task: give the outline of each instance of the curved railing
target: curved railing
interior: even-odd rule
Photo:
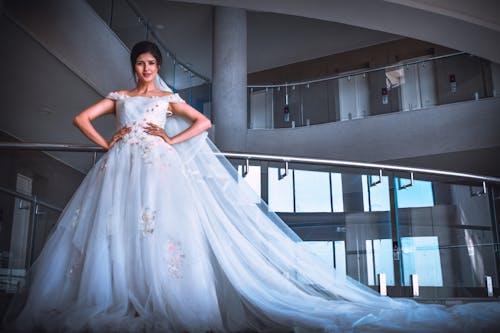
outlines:
[[[463,52],[455,52],[445,55],[420,57],[384,66],[368,68],[305,80],[289,82],[275,82],[252,84],[248,87],[250,129],[291,128],[356,119],[404,111],[413,111],[442,105],[499,96],[500,87],[495,87],[493,76],[498,75],[498,65]]]
[[[240,159],[246,161],[245,165],[248,166],[250,160],[261,161],[268,161],[281,162],[285,163],[286,170],[288,167],[288,163],[296,163],[342,167],[347,167],[378,170],[381,177],[384,171],[400,171],[412,174],[423,174],[454,177],[458,178],[484,182],[488,182],[500,184],[500,178],[482,175],[441,170],[426,168],[420,168],[386,164],[327,159],[310,158],[265,154],[252,154],[242,153],[222,152],[219,154],[231,159]],[[19,150],[42,151],[90,152],[97,153],[106,151],[102,148],[97,146],[86,144],[37,143],[17,142],[0,142],[0,150]]]
[[[497,214],[500,204],[500,178],[484,175],[384,164],[275,155],[222,152],[236,166],[248,183],[281,218],[304,240],[303,245],[323,258],[338,271],[391,296],[419,296],[432,298],[453,297],[481,297],[498,294],[500,263],[499,224]],[[55,225],[62,210],[61,205],[50,204],[46,197],[26,194],[0,185],[0,204],[4,205],[4,221],[8,222],[13,211],[13,223],[24,223],[26,234],[20,234],[20,229],[10,235],[11,242],[23,240],[27,243],[25,256],[16,259],[8,252],[2,252],[6,264],[0,265],[0,287],[10,292],[17,292],[18,283],[24,279],[25,270],[19,264],[20,260],[25,262],[27,267],[37,256],[51,228]],[[23,170],[44,180],[36,186],[38,192],[44,185],[43,194],[58,191],[64,184],[51,176],[47,165],[37,165],[32,161],[45,161],[47,157],[33,158],[37,153],[57,151],[93,153],[95,162],[102,148],[86,144],[67,144],[0,142],[0,153],[5,151],[4,160],[13,159],[17,168],[2,169],[10,174],[3,178],[11,178]],[[411,288],[416,280],[419,287]]]
[[[373,68],[353,71],[348,73],[343,73],[324,77],[316,79],[296,81],[297,82],[288,82],[277,84],[252,84],[248,85],[248,88],[283,88],[290,87],[290,88],[302,86],[307,86],[311,84],[335,80],[343,78],[347,78],[352,77],[359,75],[364,75],[375,72],[384,70],[395,69],[405,66],[415,65],[424,63],[428,61],[440,60],[467,54],[468,53],[460,51],[438,56],[429,57],[424,59],[416,60],[403,61],[397,64],[381,66],[378,66]]]

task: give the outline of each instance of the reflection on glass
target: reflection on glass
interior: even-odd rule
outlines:
[[[339,173],[330,173],[331,180],[332,202],[333,212],[344,212],[343,192],[342,185],[342,175]]]
[[[248,183],[251,188],[260,196],[261,196],[261,167],[259,166],[254,166],[250,165],[248,171],[248,172],[244,178]],[[238,173],[242,175],[242,166],[238,164]]]
[[[335,241],[305,241],[301,243],[305,248],[317,256],[329,267],[333,270],[335,269],[337,274],[345,275],[346,273],[345,241],[341,240]]]
[[[289,169],[289,175],[279,181],[278,168],[269,168],[269,205],[272,210],[280,212],[299,212],[297,213],[329,212],[344,212],[344,198],[342,184],[342,175],[338,173],[305,170]],[[281,173],[285,172],[279,168]]]
[[[411,181],[410,180],[401,178],[396,178],[398,185],[397,194],[398,206],[399,208],[418,207],[430,207],[434,206],[434,195],[431,182],[425,181],[415,180],[413,185],[409,187],[405,188],[400,188]]]
[[[372,186],[372,184],[378,180],[378,176],[362,175],[363,200],[364,212],[373,211],[390,211],[390,201],[389,194],[388,177],[384,176],[383,175],[381,183]]]
[[[295,186],[296,212],[331,212],[330,190],[329,173],[327,172],[310,171],[300,170],[294,170]]]
[[[313,253],[323,261],[329,268],[334,269],[334,256],[333,241],[306,241],[301,244],[309,250],[309,251]]]
[[[272,211],[281,212],[294,212],[293,187],[293,178],[291,175],[293,171],[290,168],[288,176],[281,179],[280,175],[285,171],[283,169],[270,167],[268,173],[268,180],[269,194],[268,205]]]
[[[392,239],[375,239],[371,240],[367,239],[366,242],[367,266],[368,278],[368,285],[379,285],[378,276],[381,273],[386,274],[386,281],[387,285],[395,285],[394,274],[393,258]]]
[[[386,80],[386,86],[389,90],[395,88],[404,84],[405,82],[404,70],[402,67],[398,67],[400,68],[386,70],[385,74]]]
[[[484,276],[489,275],[497,282],[497,273],[495,261],[494,238],[492,230],[492,218],[487,195],[475,195],[468,186],[436,182],[431,183],[421,182],[415,189],[409,188],[397,191],[398,217],[398,228],[400,232],[402,251],[401,269],[404,273],[402,284],[410,285],[410,273],[418,274],[420,285],[455,287],[484,287]]]
[[[335,241],[334,244],[334,250],[335,266],[337,273],[342,273],[340,274],[346,275],[347,274],[346,263],[346,252],[345,241]]]
[[[338,79],[338,87],[340,120],[350,120],[368,116],[370,105],[370,94],[367,76],[365,75],[356,75],[354,76],[349,76]]]
[[[411,285],[411,274],[418,274],[419,286],[443,286],[443,280],[441,266],[438,237],[432,236],[426,237],[402,237],[401,242],[403,266],[403,284],[407,286]]]

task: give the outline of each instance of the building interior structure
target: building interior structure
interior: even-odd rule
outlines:
[[[100,154],[88,151],[37,151],[9,148],[8,143],[39,143],[90,144],[71,123],[74,116],[112,91],[134,86],[129,61],[129,48],[139,40],[149,39],[161,45],[165,60],[161,73],[166,82],[190,104],[213,120],[210,136],[223,152],[293,156],[303,158],[358,162],[447,171],[449,176],[396,170],[380,173],[378,168],[300,163],[287,164],[288,175],[283,177],[284,164],[273,160],[231,160],[258,193],[303,240],[305,244],[334,268],[380,291],[380,274],[384,274],[390,297],[414,297],[412,275],[418,276],[421,300],[432,302],[498,298],[500,282],[499,220],[500,134],[500,4],[494,1],[320,0],[306,1],[250,0],[145,0],[5,1],[1,2],[1,71],[5,80],[1,90],[0,139],[4,147],[0,152],[0,270],[1,313],[23,283],[24,275],[56,223],[62,209]],[[96,128],[111,138],[115,127],[112,116],[96,121]],[[489,177],[490,181],[476,179],[462,175]]]

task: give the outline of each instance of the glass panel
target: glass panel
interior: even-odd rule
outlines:
[[[248,172],[244,178],[248,183],[251,188],[260,196],[261,196],[261,167],[259,166],[254,166],[250,165],[249,168]],[[238,173],[242,175],[242,166],[238,164]]]
[[[440,257],[439,248],[438,237],[432,236],[426,237],[401,237],[401,244],[403,268],[403,285],[410,286],[411,284],[411,275],[416,273],[419,277],[419,286],[443,286],[443,280]]]
[[[211,110],[211,84],[207,83],[198,86],[197,87],[198,94],[197,94],[195,99],[194,100],[193,107],[201,112],[208,118],[212,120],[212,122],[213,122]]]
[[[31,216],[31,204],[18,198],[2,192],[0,192],[0,207],[2,216],[0,237],[0,292],[11,293],[15,293],[23,286],[26,273],[26,265],[28,249],[27,247],[29,236],[29,231]],[[13,222],[15,219],[19,223],[14,227]]]
[[[176,90],[182,90],[185,92],[184,95],[185,100],[189,103],[190,103],[191,98],[191,93],[188,88],[192,87],[192,80],[193,74],[183,65],[179,63],[177,63],[175,67],[175,86]]]
[[[169,55],[171,54],[167,52],[163,57],[163,63],[160,69],[160,73],[163,80],[175,91],[176,91],[176,86],[175,77],[176,73],[175,68],[175,62],[174,58]]]
[[[47,207],[43,205],[39,205],[36,217],[35,227],[33,231],[33,241],[31,259],[32,264],[36,260],[50,234],[53,230],[57,223],[61,212],[57,210]]]
[[[149,36],[145,23],[135,12],[126,1],[114,1],[112,6],[113,10],[112,14],[111,27],[125,44],[130,48],[138,41],[147,39]]]
[[[335,121],[336,117],[334,103],[331,103],[331,98],[334,91],[329,89],[329,81],[321,82],[309,84],[302,87],[303,97],[303,103],[304,125],[305,126],[316,124],[326,123],[330,121]]]
[[[344,207],[342,191],[342,175],[339,173],[330,173],[331,180],[332,202],[333,212],[344,212]]]
[[[346,265],[346,256],[345,241],[343,240],[338,240],[334,241],[334,251],[335,267],[338,273],[341,273],[345,275],[347,274]]]
[[[404,285],[410,285],[410,274],[418,274],[420,286],[469,287],[483,287],[486,274],[491,276],[496,286],[498,279],[498,274],[495,262],[494,239],[488,197],[482,191],[482,187],[475,187],[437,182],[416,181],[414,186],[397,190],[395,199],[398,210],[398,225],[402,253],[401,260],[402,280]],[[395,187],[399,186],[399,179],[395,178]]]
[[[367,75],[363,74],[359,75],[348,76],[338,79],[340,115],[340,120],[349,120],[366,117],[369,113],[370,100],[369,97],[369,89]]]
[[[390,211],[390,202],[388,182],[388,176],[383,176],[380,183],[376,184],[379,181],[378,176],[366,175],[362,175],[363,195],[363,201],[364,211]]]
[[[258,128],[264,129],[265,128],[273,128],[273,115],[274,111],[273,104],[273,89],[250,89],[249,99],[250,103],[250,119],[249,128],[255,129]]]
[[[281,176],[284,172],[284,169],[278,168],[270,167],[268,173],[268,180],[269,194],[268,205],[272,211],[279,212],[294,212],[293,183],[293,178],[291,175],[293,171],[289,168],[289,174],[287,177],[281,178]]]
[[[320,82],[306,83],[286,87],[285,83],[278,88],[274,88],[274,104],[275,108],[273,126],[265,126],[269,128],[299,127],[329,122],[349,120],[402,111],[410,111],[440,105],[483,98],[498,95],[498,69],[489,62],[480,58],[464,54],[432,60],[429,56],[406,59],[399,64],[386,64],[392,66],[363,73],[363,67],[349,75],[348,71],[336,74],[343,77],[328,79]],[[284,113],[287,87],[288,89],[288,116]],[[262,128],[260,124],[254,128]],[[312,79],[323,79],[319,77]]]
[[[329,176],[329,172],[324,172],[300,170],[294,170],[295,190],[296,212],[331,212],[330,185]]]
[[[381,183],[371,187],[368,184],[369,175],[352,174],[342,173],[343,202],[345,221],[346,263],[348,275],[363,283],[371,285],[378,283],[377,278],[377,273],[385,273],[389,284],[394,283],[392,264],[392,253],[387,249],[392,248],[391,221],[389,202],[389,183],[386,176]],[[378,202],[388,203],[384,207],[374,205]]]
[[[302,244],[311,252],[318,256],[325,264],[333,270],[334,268],[334,258],[333,241],[307,241]]]
[[[402,188],[406,185],[409,185],[410,181],[411,180],[407,179],[397,178],[398,185],[397,190],[398,204],[399,208],[420,207],[430,207],[434,206],[434,196],[432,187],[432,183],[427,181],[422,181],[416,180],[412,186],[407,188]]]
[[[392,239],[375,239],[371,240],[366,240],[367,256],[368,285],[379,285],[378,277],[380,273],[386,274],[386,284],[390,286],[395,285],[393,257]]]

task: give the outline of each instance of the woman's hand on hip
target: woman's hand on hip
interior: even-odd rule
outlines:
[[[127,126],[125,126],[123,127],[115,133],[111,140],[108,144],[108,150],[112,148],[120,139],[130,132],[132,128]]]
[[[149,122],[148,122],[146,127],[144,127],[144,128],[146,132],[147,133],[151,135],[157,136],[163,139],[166,143],[171,145],[172,143],[171,138],[168,136],[163,128],[153,123]]]

